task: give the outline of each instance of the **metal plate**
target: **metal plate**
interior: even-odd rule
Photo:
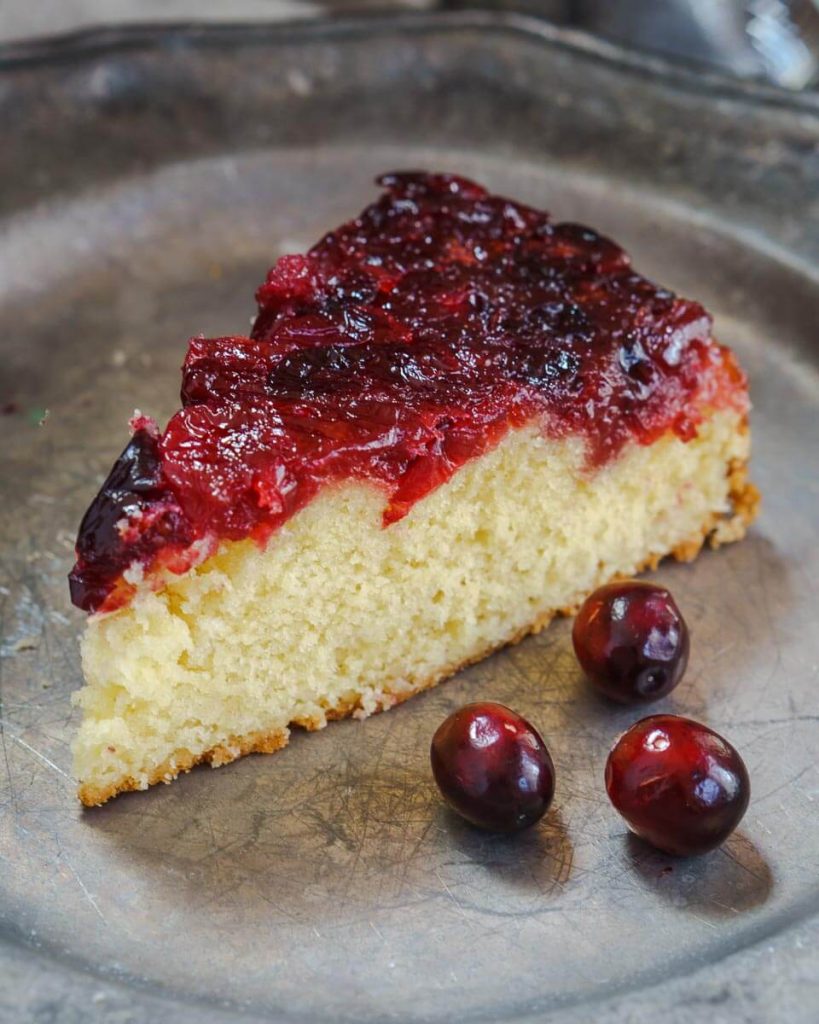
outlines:
[[[0,753],[0,1016],[3,1020],[150,1021],[562,1021],[815,1021],[817,1013],[819,638],[816,623],[819,569],[819,278],[819,106],[768,91],[685,74],[517,19],[463,15],[283,29],[187,29],[94,35],[4,52],[0,81],[2,401],[17,403],[2,419],[2,749]],[[81,682],[76,642],[82,617],[68,605],[65,581],[75,523],[122,443],[133,406],[164,416],[173,409],[186,336],[241,330],[253,313],[252,291],[277,253],[302,246],[368,200],[376,171],[410,165],[456,169],[509,193],[609,231],[633,251],[638,267],[714,309],[720,337],[735,346],[753,381],[754,476],[766,494],[763,515],[744,543],[657,574],[672,586],[693,628],[693,656],[686,681],[660,706],[707,721],[734,741],[749,762],[755,797],[741,830],[720,851],[694,862],[668,859],[629,839],[602,791],[602,769],[609,744],[638,714],[602,705],[581,683],[564,621],[386,715],[295,737],[286,752],[210,771],[83,813],[74,800],[68,746],[75,719],[67,697]],[[429,781],[426,746],[447,711],[478,696],[509,702],[543,728],[559,770],[555,808],[544,825],[513,840],[477,833],[445,813]]]

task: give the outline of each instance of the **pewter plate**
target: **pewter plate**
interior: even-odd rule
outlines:
[[[460,15],[275,28],[185,28],[92,34],[0,52],[0,350],[2,354],[2,746],[0,760],[0,1016],[3,1021],[220,1022],[247,1020],[339,1022],[605,1021],[815,1021],[818,1016],[819,595],[819,105],[762,89],[689,74],[518,18]],[[68,695],[81,683],[77,644],[83,617],[69,606],[65,581],[76,523],[121,445],[134,406],[164,418],[175,407],[179,366],[189,334],[242,331],[253,313],[253,289],[278,253],[300,248],[369,200],[376,172],[409,165],[458,170],[510,194],[609,231],[631,249],[640,268],[713,309],[719,336],[735,347],[753,382],[754,476],[765,495],[764,513],[743,543],[656,574],[673,588],[694,632],[686,681],[658,708],[692,715],[723,731],[744,753],[754,782],[753,802],[740,831],[721,850],[699,860],[671,860],[632,840],[605,799],[601,774],[611,740],[639,714],[600,704],[580,679],[564,621],[388,714],[303,735],[276,757],[254,757],[83,813],[74,799],[68,745],[76,719]],[[445,812],[430,783],[428,739],[446,712],[475,697],[507,701],[535,722],[547,737],[559,772],[555,806],[544,825],[513,839],[477,833]]]

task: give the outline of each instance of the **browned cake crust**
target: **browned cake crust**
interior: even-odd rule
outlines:
[[[694,560],[706,541],[714,548],[741,539],[757,515],[760,498],[758,490],[747,478],[747,463],[743,460],[734,460],[728,465],[729,494],[731,509],[726,514],[711,514],[696,534],[669,552],[651,554],[636,571],[654,570],[665,557],[671,556],[682,562]],[[167,783],[201,763],[208,763],[213,767],[219,767],[252,753],[272,753],[286,746],[290,737],[286,730],[277,729],[270,731],[258,731],[229,739],[196,756],[186,749],[180,749],[158,766],[150,776],[148,784]],[[573,615],[577,607],[565,607],[543,611],[527,626],[516,631],[501,643],[493,646],[458,664],[451,665],[430,677],[415,684],[411,690],[395,694],[385,693],[385,698],[377,710],[386,710],[450,677],[468,665],[482,660],[498,649],[519,642],[528,635],[540,632],[556,615]],[[119,793],[146,788],[132,777],[126,777],[104,788],[85,782],[78,787],[78,797],[86,807],[100,806]],[[362,710],[358,700],[340,702],[326,711],[326,720],[342,719]],[[295,719],[291,724],[312,731],[323,727],[323,719]]]

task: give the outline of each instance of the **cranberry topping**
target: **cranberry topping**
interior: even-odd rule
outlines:
[[[97,608],[106,600],[112,587],[132,562],[149,563],[159,550],[168,546],[184,549],[195,539],[191,526],[162,477],[158,433],[154,425],[146,419],[138,419],[130,442],[119,457],[81,522],[76,548],[77,564],[69,577],[71,599],[79,608]]]
[[[608,795],[633,832],[664,852],[682,856],[701,854],[721,844],[738,825],[747,808],[750,795],[750,782],[743,760],[730,743],[709,728],[686,718],[669,715],[655,715],[639,721],[622,735],[610,753],[606,767],[605,779]]]
[[[622,703],[648,702],[666,695],[681,681],[687,665],[689,652],[689,636],[687,625],[668,589],[646,582],[630,581],[601,586],[584,602],[573,624],[572,639],[578,660],[592,683],[607,696]]]
[[[436,731],[431,744],[431,761],[434,778],[447,803],[459,814],[475,825],[493,831],[517,831],[535,824],[546,813],[554,794],[554,767],[546,746],[537,731],[522,717],[503,705],[490,702],[471,703],[450,715]]]
[[[143,521],[149,538],[120,533],[109,531],[98,546],[94,524],[83,521],[72,580],[74,601],[87,610],[110,610],[129,598],[122,569],[137,560],[150,573],[161,563],[181,572],[219,539],[251,536],[261,542],[333,479],[368,479],[385,489],[385,525],[405,515],[413,503],[448,479],[463,463],[493,447],[509,429],[536,420],[548,437],[583,436],[590,468],[609,460],[630,440],[647,445],[669,429],[689,440],[707,408],[728,404],[746,406],[745,381],[728,352],[710,340],[711,320],[699,304],[677,298],[634,272],[623,249],[586,227],[551,221],[545,213],[492,194],[460,177],[420,173],[385,175],[385,194],[357,218],[327,235],[307,254],[280,258],[257,293],[259,313],[250,338],[192,339],[183,370],[182,407],[159,440],[154,497],[139,498],[143,514],[152,501],[174,509],[176,529],[167,518],[165,541],[175,552],[167,561],[150,520]]]

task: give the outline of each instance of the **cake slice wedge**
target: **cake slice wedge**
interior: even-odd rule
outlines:
[[[490,193],[462,177],[418,172],[384,175],[381,199],[301,255],[281,257],[257,293],[259,311],[250,337],[192,338],[183,370],[182,407],[163,430],[141,413],[132,420],[132,437],[82,521],[70,583],[73,602],[90,614],[81,648],[86,684],[75,698],[84,716],[73,748],[81,801],[88,805],[174,778],[201,761],[219,766],[250,752],[270,752],[286,745],[292,726],[318,729],[334,718],[389,708],[571,609],[599,584],[656,565],[666,554],[690,560],[707,538],[714,545],[740,538],[755,512],[757,494],[745,477],[749,448],[747,381],[729,351],[712,339],[712,320],[703,308],[639,276],[623,249],[585,226],[553,222],[546,213]]]

